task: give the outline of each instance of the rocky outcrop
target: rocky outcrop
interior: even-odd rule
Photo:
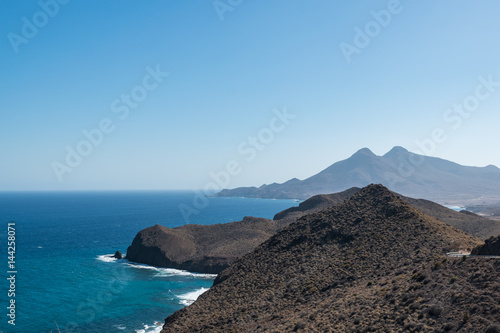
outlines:
[[[492,237],[486,240],[484,244],[477,247],[472,250],[471,254],[474,255],[498,256],[500,256],[500,236],[496,237]]]
[[[158,225],[142,230],[137,234],[127,252],[127,259],[134,262],[147,264],[152,266],[173,268],[203,273],[218,273],[227,267],[239,257],[250,251],[274,234],[277,228],[277,222],[260,218],[246,217],[241,221],[223,224],[207,225],[198,225],[190,224],[175,228],[169,228]]]
[[[445,257],[448,251],[471,249],[482,242],[478,239],[446,224],[416,209],[380,185],[369,185],[344,202],[314,214],[306,215],[283,229],[255,249],[242,257],[218,275],[212,288],[201,296],[193,304],[178,311],[166,319],[162,333],[203,332],[400,332],[457,332],[484,332],[498,324],[500,309],[499,301],[500,262],[475,258],[464,260]]]
[[[123,257],[121,252],[120,251],[116,251],[114,255],[112,256],[117,259],[122,259]]]

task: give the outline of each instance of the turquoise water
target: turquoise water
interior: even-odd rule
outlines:
[[[133,264],[125,260],[114,260],[108,256],[118,250],[124,253],[139,230],[157,224],[175,228],[186,223],[179,209],[179,204],[192,205],[194,193],[190,192],[32,192],[28,193],[0,193],[0,228],[2,236],[0,243],[0,273],[4,282],[0,283],[0,303],[3,310],[0,321],[0,332],[57,332],[57,326],[64,332],[158,332],[166,316],[188,304],[212,285],[214,276]],[[209,205],[190,216],[190,223],[209,224],[237,221],[248,215],[271,218],[275,213],[297,204],[291,200],[275,200],[228,198],[209,198]],[[8,264],[8,221],[15,221],[16,244],[15,263],[16,274],[15,297],[9,297]],[[15,326],[8,323],[8,308],[10,299],[15,299]]]

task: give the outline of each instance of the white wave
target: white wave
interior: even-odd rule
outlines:
[[[162,329],[163,325],[161,323],[157,322],[153,325],[155,326],[144,325],[142,329],[138,329],[134,331],[137,333],[160,333]]]
[[[192,304],[200,295],[209,290],[208,288],[202,288],[196,290],[185,294],[184,294],[176,296],[180,299],[179,303],[187,306],[188,305]]]
[[[95,259],[105,262],[112,262],[118,260],[112,256],[114,256],[114,254],[108,254],[106,255],[100,255]]]
[[[461,206],[453,205],[443,205],[446,207],[452,210],[457,211],[465,210],[465,207]]]
[[[184,270],[180,270],[171,268],[160,268],[147,265],[143,264],[131,263],[127,263],[128,266],[133,267],[139,269],[145,269],[155,271],[156,273],[155,275],[159,277],[182,276],[190,276],[200,278],[206,278],[213,279],[218,275],[216,274],[195,273]]]
[[[158,276],[190,276],[200,278],[206,278],[213,279],[218,276],[216,274],[196,273],[183,270],[179,270],[170,268],[158,268]]]
[[[133,263],[128,263],[125,265],[135,268],[140,269],[144,269],[156,271],[158,270],[158,268],[151,266],[143,264]]]

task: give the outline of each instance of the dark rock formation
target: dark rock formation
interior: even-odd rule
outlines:
[[[162,333],[175,332],[289,332],[293,331],[314,332],[432,332],[483,332],[498,323],[500,310],[500,261],[471,258],[467,260],[448,258],[444,254],[451,250],[471,249],[481,243],[478,239],[420,212],[382,186],[372,185],[361,190],[346,201],[317,213],[307,215],[286,227],[252,251],[242,257],[217,276],[212,288],[191,305],[178,311],[166,319]]]
[[[473,255],[481,255],[496,256],[500,256],[500,234],[499,236],[490,238],[485,241],[485,244],[479,246],[473,249],[471,253]]]
[[[117,259],[122,259],[122,257],[123,257],[121,252],[120,251],[116,251],[114,255],[112,256]]]
[[[380,183],[386,185],[390,190],[412,197],[424,198],[435,201],[459,200],[463,205],[476,199],[498,201],[500,197],[500,169],[491,165],[484,167],[475,167],[463,166],[443,159],[414,154],[401,147],[395,147],[383,156],[378,156],[366,148],[360,150],[347,159],[336,163],[315,175],[303,180],[293,179],[281,184],[275,183],[258,187],[249,187],[223,190],[215,196],[225,196],[263,198],[277,198],[306,199],[314,195],[338,192],[354,187],[362,187],[372,183]]]
[[[204,273],[218,273],[229,266],[237,258],[250,251],[275,233],[278,224],[274,221],[260,218],[245,217],[242,221],[222,224],[208,225],[197,225],[191,224],[171,229],[158,225],[142,230],[137,234],[127,252],[127,259],[131,261],[161,267],[166,267]]]

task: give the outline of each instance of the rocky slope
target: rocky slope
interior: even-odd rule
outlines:
[[[379,185],[371,185],[356,193],[346,201],[317,213],[307,215],[286,227],[218,275],[213,287],[190,306],[180,310],[167,318],[162,332],[375,332],[497,332],[500,315],[500,261],[491,259],[448,259],[444,254],[449,251],[472,248],[481,243],[478,239],[418,211],[396,195]]]
[[[395,194],[415,208],[439,220],[482,239],[486,239],[490,237],[500,235],[500,221],[489,219],[467,211],[457,212],[448,208],[431,201],[423,199],[416,199],[402,196],[395,192]],[[338,193],[323,195],[317,195],[300,203],[298,207],[292,207],[279,213],[274,216],[274,220],[278,220],[278,226],[286,225],[305,215],[320,211],[349,199],[353,195],[358,192],[360,188],[355,187],[348,190]]]
[[[496,237],[492,237],[486,240],[484,244],[477,247],[472,250],[471,254],[474,255],[498,256],[500,256],[500,236]]]
[[[412,153],[401,147],[395,147],[383,156],[377,156],[367,148],[363,148],[347,159],[336,163],[315,175],[304,180],[292,179],[282,184],[275,183],[258,187],[249,187],[223,190],[216,196],[227,196],[269,198],[284,198],[305,199],[317,194],[322,194],[342,191],[354,187],[362,187],[372,183],[379,183],[383,184],[393,191],[409,196],[444,202],[476,202],[479,197],[483,201],[488,199],[497,202],[500,198],[500,169],[492,165],[484,167],[475,167],[463,166],[456,163],[438,158],[425,156]]]

